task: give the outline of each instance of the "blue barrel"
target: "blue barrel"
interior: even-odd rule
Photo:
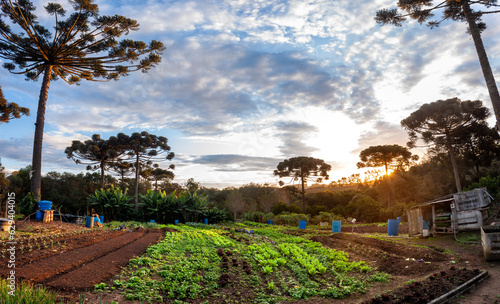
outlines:
[[[336,233],[340,233],[341,231],[341,221],[335,220],[332,223],[332,232]]]
[[[179,220],[174,220],[174,224],[176,225],[179,224]]]
[[[273,220],[271,219],[269,220],[267,220],[267,224],[272,225],[273,225]]]
[[[99,216],[99,219],[102,225],[104,222],[104,216]]]
[[[150,220],[151,223],[155,223],[155,220]]]
[[[43,215],[42,211],[37,211],[35,216],[36,220],[41,220],[43,219]]]
[[[204,224],[208,224],[208,219],[206,217],[204,220]]]
[[[388,222],[388,235],[391,236],[398,236],[399,228],[399,221],[396,219],[389,219]]]
[[[38,209],[41,210],[51,210],[52,204],[52,202],[51,201],[47,201],[43,200],[45,201],[39,201],[38,204]]]
[[[87,216],[86,219],[86,225],[84,225],[88,228],[91,228],[91,221],[92,217],[91,216]]]
[[[299,221],[299,229],[306,229],[306,223],[308,222],[304,221]]]

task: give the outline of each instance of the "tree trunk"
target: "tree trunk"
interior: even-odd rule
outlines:
[[[388,170],[388,166],[387,162],[384,163],[386,174],[386,179],[387,195],[387,207],[391,206],[390,205],[390,188],[389,181]]]
[[[135,192],[135,212],[138,213],[138,200],[139,182],[139,154],[137,154],[136,157],[136,175]]]
[[[301,178],[302,194],[302,209],[305,214],[306,205],[305,207],[305,194],[304,177],[302,173],[302,169],[301,171]]]
[[[495,118],[496,116],[496,122],[497,132],[500,132],[500,96],[493,73],[482,41],[481,34],[471,10],[470,6],[468,1],[463,1],[463,11],[469,26],[469,30],[474,42],[474,43],[479,60],[488,90],[493,107]]]
[[[104,164],[102,163],[100,164],[101,170],[101,188],[104,189],[105,185],[105,175]]]
[[[452,165],[453,169],[457,192],[461,192],[462,190],[459,172],[458,170],[458,166],[456,160],[455,153],[454,155],[453,147],[447,134],[446,137],[446,145],[448,150]]]
[[[33,146],[32,169],[33,173],[31,179],[31,192],[36,200],[39,201],[41,200],[41,178],[42,156],[42,150],[44,126],[45,113],[49,87],[51,79],[52,66],[47,66],[44,71],[44,75],[39,97],[37,116],[35,126],[34,142]]]

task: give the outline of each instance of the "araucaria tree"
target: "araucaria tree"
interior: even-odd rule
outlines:
[[[468,26],[468,33],[472,36],[493,107],[496,118],[497,131],[500,131],[500,96],[481,36],[481,32],[486,29],[486,24],[480,19],[483,15],[488,14],[499,13],[500,11],[496,9],[499,5],[496,0],[442,0],[435,3],[431,0],[398,0],[397,5],[400,10],[396,9],[385,9],[379,10],[376,14],[375,20],[381,24],[391,24],[400,27],[407,17],[417,20],[420,24],[425,23],[432,28],[438,26],[442,22],[449,19],[456,21],[467,22]],[[435,10],[442,12],[442,16],[437,19],[433,19]],[[472,5],[475,9],[482,6],[483,10],[473,10]]]
[[[14,103],[8,103],[4,95],[1,86],[0,88],[0,124],[4,123],[8,123],[11,119],[19,118],[23,115],[29,115],[29,109],[24,107],[20,107],[18,104]]]
[[[289,177],[291,178],[290,182],[297,181],[301,181],[302,191],[302,198],[303,210],[305,210],[305,183],[309,180],[320,183],[323,179],[328,181],[329,177],[328,172],[331,170],[331,165],[324,162],[324,160],[318,159],[311,157],[305,157],[296,157],[284,160],[277,165],[277,170],[274,170],[274,175],[281,177]],[[281,180],[280,185],[284,184]]]
[[[116,80],[132,71],[146,72],[161,62],[161,54],[164,49],[162,42],[152,41],[148,44],[144,42],[125,39],[120,41],[116,39],[140,28],[136,20],[117,15],[100,17],[97,4],[92,0],[69,0],[75,11],[63,21],[66,12],[60,4],[50,3],[44,7],[47,13],[53,16],[55,21],[52,32],[38,23],[34,4],[27,0],[0,0],[2,13],[0,21],[0,58],[5,60],[4,67],[14,74],[24,74],[27,80],[36,80],[43,77],[39,98],[34,140],[32,166],[33,173],[31,191],[38,200],[41,196],[41,171],[43,134],[45,113],[50,81],[60,78],[69,84],[77,83],[82,80],[95,81],[103,81]],[[12,31],[11,26],[19,27],[22,31],[18,34]]]
[[[168,144],[168,140],[166,137],[153,135],[145,131],[139,133],[134,133],[130,136],[120,133],[117,136],[119,142],[126,152],[126,153],[130,158],[130,162],[135,164],[135,210],[137,213],[139,204],[138,201],[139,181],[139,177],[141,174],[141,168],[152,165],[155,162],[174,159],[175,153],[170,152],[171,148]],[[176,165],[170,164],[168,169],[174,169]]]
[[[385,171],[387,190],[387,206],[390,206],[390,197],[389,174],[389,169],[395,170],[404,170],[405,168],[410,166],[411,161],[417,161],[419,157],[416,155],[412,155],[408,148],[396,144],[394,145],[385,145],[371,146],[361,151],[359,156],[361,161],[357,163],[357,168],[374,167],[384,167]]]
[[[411,161],[418,161],[418,155],[412,155],[408,148],[396,144],[394,145],[385,145],[371,146],[361,151],[359,156],[361,161],[357,163],[357,168],[374,167],[384,167],[385,169],[386,177],[388,177],[388,170],[391,169],[396,170],[400,170],[405,168],[409,166]]]
[[[93,134],[92,139],[83,142],[74,140],[71,145],[64,150],[68,158],[73,159],[78,164],[87,164],[87,170],[95,170],[100,169],[101,179],[101,188],[104,189],[105,185],[105,170],[112,165],[117,158],[124,153],[123,149],[118,144],[116,136],[107,140],[101,139],[100,134]]]
[[[485,119],[490,115],[489,111],[479,100],[469,101],[461,101],[458,97],[445,100],[440,100],[430,103],[422,105],[418,110],[410,114],[410,116],[401,121],[401,125],[408,131],[410,138],[408,145],[410,147],[415,147],[418,139],[422,139],[426,143],[445,148],[449,155],[453,169],[456,187],[458,192],[462,191],[461,181],[456,158],[456,145],[460,143],[458,133],[470,131],[478,123],[485,123]]]

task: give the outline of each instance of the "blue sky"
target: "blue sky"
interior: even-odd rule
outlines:
[[[138,72],[117,81],[106,83],[84,82],[78,86],[70,86],[62,81],[52,82],[49,93],[44,140],[43,171],[85,172],[85,167],[65,158],[64,149],[74,140],[86,140],[96,132],[105,138],[123,131],[128,134],[144,130],[153,134],[166,136],[176,156],[172,161],[175,165],[176,182],[183,183],[190,177],[206,186],[226,187],[250,183],[277,183],[272,173],[279,161],[296,156],[310,156],[320,158],[332,165],[331,180],[361,172],[356,167],[360,151],[372,145],[387,144],[405,145],[408,136],[400,126],[400,121],[423,104],[445,98],[480,99],[491,109],[490,101],[472,41],[464,23],[448,22],[433,30],[410,20],[401,28],[377,25],[373,18],[377,9],[393,7],[397,0],[354,1],[348,0],[281,1],[247,0],[97,1],[102,15],[120,14],[138,20],[142,28],[126,37],[145,41],[160,40],[167,46],[161,65],[145,75]],[[31,108],[32,115],[0,125],[0,158],[8,171],[17,170],[31,163],[34,127],[40,82],[26,82],[23,76],[11,74],[0,68],[0,82],[7,100]],[[497,82],[500,77],[500,20],[498,14],[483,17],[488,26],[483,38]],[[41,21],[50,27],[52,19],[41,10],[46,1],[35,1]],[[68,11],[71,6],[65,1],[52,1],[61,3]]]

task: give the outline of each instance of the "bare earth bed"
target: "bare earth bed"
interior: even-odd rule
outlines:
[[[42,284],[57,290],[78,294],[86,288],[90,289],[96,284],[107,279],[119,272],[121,268],[127,265],[129,260],[145,252],[147,247],[159,241],[164,234],[166,230],[138,228],[140,229],[115,231],[107,230],[95,230],[82,233],[69,238],[65,235],[53,239],[60,244],[45,249],[22,253],[17,252],[16,261],[16,279],[29,281]],[[3,266],[0,270],[0,276],[5,279],[10,270]],[[7,265],[7,261],[3,259],[0,265]],[[30,243],[24,239],[25,244]]]
[[[345,299],[335,300],[315,297],[304,300],[293,301],[293,303],[398,303],[389,299],[409,297],[409,291],[416,291],[418,295],[429,294],[435,291],[435,297],[459,285],[459,283],[484,270],[488,271],[489,277],[472,289],[452,301],[452,303],[477,304],[500,303],[500,291],[497,286],[500,275],[500,261],[486,262],[483,257],[481,245],[457,243],[452,236],[425,239],[401,237],[371,238],[369,233],[386,231],[387,227],[374,227],[360,227],[360,231],[349,227],[336,234],[324,229],[314,231],[319,234],[311,238],[327,247],[347,252],[351,261],[362,260],[378,270],[391,274],[390,283],[374,283],[366,294],[357,294]],[[91,230],[83,228],[86,232],[71,234],[71,226],[54,225],[38,227],[34,229],[47,229],[39,235],[55,234],[53,240],[59,244],[38,250],[18,252],[16,258],[16,274],[17,278],[42,284],[62,293],[65,298],[76,300],[86,287],[90,292],[93,286],[101,281],[108,282],[134,257],[144,253],[147,247],[157,242],[163,237],[166,230],[150,229],[120,230],[116,231],[100,229]],[[220,283],[219,293],[224,294],[245,293],[245,289],[240,287],[239,279],[246,270],[244,261],[237,255],[228,256],[226,276]],[[8,271],[5,266],[8,261],[0,258],[0,277],[6,278]],[[314,232],[310,229],[303,231],[289,231],[294,234],[309,234]],[[88,299],[97,301],[98,295],[87,294]],[[115,295],[119,303],[132,303]],[[35,230],[35,234],[24,240],[24,244],[30,244],[30,239],[37,235]],[[433,289],[425,284],[425,280],[432,280]],[[203,299],[186,301],[192,303],[201,303]],[[384,302],[373,302],[376,297]],[[226,285],[224,280],[234,282]],[[74,231],[83,229],[78,226]],[[114,295],[108,293],[107,298]],[[423,284],[423,291],[419,289]],[[422,246],[416,247],[409,244]]]

